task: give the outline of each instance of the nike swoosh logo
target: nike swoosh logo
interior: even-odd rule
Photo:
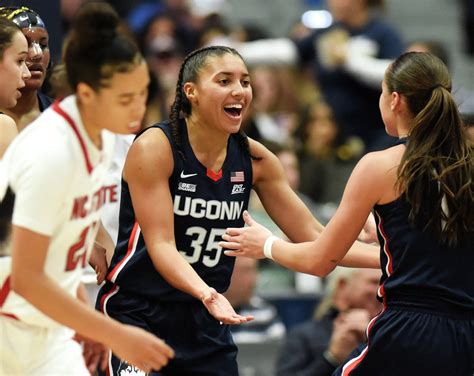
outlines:
[[[184,174],[184,171],[182,171],[180,177],[184,179],[187,178],[194,176],[198,175],[197,174],[197,173],[188,174]]]

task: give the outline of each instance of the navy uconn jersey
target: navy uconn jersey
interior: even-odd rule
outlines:
[[[452,248],[441,245],[434,235],[414,228],[408,220],[410,206],[402,196],[396,200],[382,205],[376,205],[374,209],[378,232],[378,236],[381,247],[381,266],[383,274],[378,294],[379,298],[383,298],[390,302],[406,302],[413,306],[426,307],[435,307],[442,311],[458,311],[474,313],[474,274],[472,270],[474,263],[474,253],[472,236],[464,245]]]
[[[168,121],[154,126],[164,131],[173,149],[174,169],[169,181],[169,185],[174,205],[174,224],[176,245],[178,249],[204,281],[219,292],[224,292],[228,287],[233,269],[235,259],[224,255],[218,244],[227,227],[241,227],[245,224],[242,218],[243,211],[247,209],[252,185],[252,167],[249,153],[239,139],[239,135],[231,135],[228,142],[227,155],[220,174],[209,171],[196,158],[189,143],[185,121],[180,122],[181,149],[186,160],[177,152],[177,146],[173,140]],[[118,241],[111,263],[107,279],[120,286],[121,291],[135,293],[142,296],[164,300],[180,301],[194,298],[170,286],[156,270],[147,252],[143,237],[136,221],[127,183],[122,180],[122,198],[120,212]]]

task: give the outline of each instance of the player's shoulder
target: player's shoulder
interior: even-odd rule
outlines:
[[[5,114],[1,113],[0,114],[0,127],[1,133],[6,132],[12,132],[17,130],[16,124],[14,120],[9,116]]]
[[[365,154],[358,163],[359,168],[362,167],[373,170],[378,171],[385,171],[399,165],[402,156],[405,151],[405,145],[397,145],[380,151],[376,151]]]
[[[153,126],[146,129],[139,134],[130,147],[130,151],[133,153],[140,153],[145,152],[149,154],[150,156],[155,155],[160,155],[163,151],[172,148],[168,139],[165,133],[161,128]]]
[[[374,194],[379,193],[380,197],[388,194],[393,191],[394,186],[397,179],[397,173],[399,165],[405,149],[404,145],[397,145],[390,148],[380,151],[371,152],[363,156],[354,169],[350,179],[351,184],[357,184],[361,190],[367,190]]]
[[[163,130],[157,127],[151,127],[140,134],[131,145],[125,161],[125,171],[127,176],[130,169],[139,169],[156,174],[156,166],[160,166],[160,170],[168,172],[172,170],[173,162],[173,156],[172,147],[169,140]]]
[[[271,159],[276,157],[269,149],[260,142],[257,141],[249,137],[248,136],[250,154],[255,158],[253,159],[257,161],[261,160],[265,160],[269,158]]]

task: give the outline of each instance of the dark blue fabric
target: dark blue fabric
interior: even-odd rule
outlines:
[[[389,307],[375,322],[369,333],[368,350],[358,365],[350,372],[343,373],[343,366],[339,367],[332,376],[348,375],[353,376],[417,376],[421,375],[440,376],[472,376],[474,371],[474,319],[456,319],[451,316],[434,312],[426,312],[415,309],[396,307]],[[348,359],[353,359],[360,355],[366,345],[362,345],[352,352]]]
[[[218,321],[210,315],[202,303],[196,300],[187,302],[163,302],[151,301],[135,295],[128,294],[120,290],[109,298],[103,307],[100,307],[100,302],[114,286],[109,282],[101,290],[98,296],[96,309],[102,308],[107,315],[123,323],[139,327],[156,335],[172,347],[175,352],[175,358],[159,372],[152,372],[147,375],[180,376],[238,376],[238,371],[236,358],[237,348],[234,343],[228,325],[220,325]],[[133,368],[125,362],[113,356],[112,359],[113,375],[127,374]],[[99,372],[99,375],[106,375]]]
[[[174,225],[176,245],[178,250],[183,252],[191,265],[206,283],[220,292],[226,291],[229,285],[235,259],[224,255],[217,243],[227,227],[242,227],[244,223],[242,216],[243,211],[247,209],[252,183],[252,171],[250,155],[239,141],[237,135],[233,135],[229,138],[227,156],[223,166],[221,179],[215,181],[207,176],[207,169],[196,159],[188,140],[184,120],[181,125],[181,130],[184,159],[178,153],[167,123],[157,125],[167,136],[172,146],[174,157],[174,170],[169,180],[170,191],[175,205]],[[155,269],[146,248],[142,234],[140,235],[135,252],[127,261],[114,282],[124,290],[154,299],[177,301],[194,300],[194,298],[172,287]],[[130,237],[136,220],[127,183],[122,180],[122,189],[118,241],[109,269],[109,273],[127,257]],[[232,181],[231,174],[241,172],[243,177],[242,181]]]
[[[54,101],[54,99],[46,95],[39,91],[38,90],[37,95],[39,103],[39,108],[41,112],[42,112],[48,108]]]

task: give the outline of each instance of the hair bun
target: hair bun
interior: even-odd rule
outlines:
[[[75,32],[80,36],[80,40],[90,44],[94,44],[94,41],[100,41],[100,43],[106,43],[114,38],[117,34],[117,30],[120,20],[116,12],[109,4],[101,2],[90,2],[81,7],[76,16],[73,28]],[[86,40],[90,38],[88,42]]]

